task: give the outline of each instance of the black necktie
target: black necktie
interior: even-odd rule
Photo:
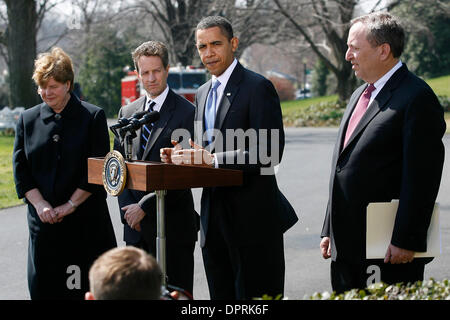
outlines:
[[[149,123],[151,124],[144,124],[141,129],[140,147],[139,152],[138,159],[142,159],[147,143],[150,137],[151,131],[153,127],[153,123]],[[156,103],[153,100],[148,107],[148,111],[150,112],[154,111],[153,108]]]

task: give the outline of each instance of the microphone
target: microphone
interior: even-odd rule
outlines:
[[[141,111],[133,113],[131,117],[132,118],[140,119],[141,118],[148,113],[150,112],[147,110],[144,111]]]
[[[145,124],[156,122],[160,117],[160,113],[157,111],[153,111],[145,114],[141,119],[133,118],[130,120],[129,124],[125,125],[121,130],[121,134],[122,132],[131,131],[135,131],[141,127]]]
[[[148,111],[139,111],[141,112],[136,112],[132,114],[130,118],[127,118],[123,117],[118,119],[118,123],[114,125],[110,126],[110,130],[117,129],[127,126],[133,119],[139,119],[143,117],[144,115],[148,113]]]

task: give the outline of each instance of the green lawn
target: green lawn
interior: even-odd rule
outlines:
[[[302,100],[285,101],[281,103],[282,111],[283,109],[283,114],[295,111],[294,110],[303,108],[313,104],[316,104],[321,102],[325,102],[334,101],[337,99],[337,95],[330,95],[332,96],[316,97],[310,98]],[[450,75],[441,77],[427,80],[426,81],[434,91],[436,95],[443,96],[450,96]]]
[[[446,76],[427,80],[426,81],[438,96],[446,96],[450,97],[450,75]]]
[[[450,97],[450,75],[441,77],[438,78],[430,79],[426,81],[434,91],[437,95]],[[448,113],[445,113],[445,118],[447,125],[447,133],[450,133],[450,112],[446,112]]]
[[[325,102],[334,101],[337,99],[337,95],[330,95],[332,96],[316,97],[300,100],[286,101],[281,103],[283,114],[286,110],[288,112],[291,110],[299,108],[303,108],[313,104],[316,104],[321,102]]]
[[[20,204],[23,204],[23,202],[17,198],[14,186],[13,172],[12,167],[12,153],[13,149],[14,137],[12,136],[0,136],[0,208],[8,207]]]
[[[330,95],[332,96],[317,97],[301,100],[284,101],[281,104],[283,116],[290,116],[288,115],[293,114],[298,110],[300,110],[314,104],[317,104],[323,102],[328,102],[337,100],[337,95]],[[450,75],[437,78],[426,80],[426,81],[438,96],[445,96],[450,97]],[[450,112],[445,113],[445,117],[447,124],[447,133],[450,133]]]

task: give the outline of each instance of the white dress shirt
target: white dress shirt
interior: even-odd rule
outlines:
[[[402,66],[402,62],[399,60],[397,64],[384,75],[378,80],[373,84],[375,86],[375,90],[372,92],[371,97],[369,101],[369,105],[370,105],[377,95],[382,89],[387,82],[395,72],[396,71]]]
[[[159,112],[161,108],[164,103],[169,91],[169,86],[167,85],[164,91],[159,95],[155,98],[153,100],[147,92],[146,93],[146,97],[145,110],[148,110],[150,104],[154,101],[155,103],[154,107],[153,105],[153,110]]]
[[[237,64],[237,60],[235,57],[233,61],[230,65],[221,75],[217,77],[214,74],[212,77],[213,82],[216,78],[220,83],[216,90],[217,92],[216,114],[217,114],[217,110],[221,102],[225,88],[230,77],[234,69]]]
[[[217,116],[217,110],[221,102],[225,88],[229,79],[237,64],[237,60],[235,57],[233,61],[230,65],[221,75],[217,77],[214,74],[212,77],[212,83],[216,78],[220,83],[216,90],[217,92],[216,114]],[[217,156],[213,153],[214,158],[214,162],[213,166],[216,168],[220,167],[218,165]]]

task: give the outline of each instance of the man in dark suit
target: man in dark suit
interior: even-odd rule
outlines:
[[[399,59],[404,45],[404,31],[395,18],[386,13],[374,13],[353,20],[349,33],[346,60],[351,62],[356,76],[367,82],[353,93],[343,117],[333,155],[328,205],[322,232],[321,251],[324,258],[332,258],[331,275],[333,291],[341,292],[354,288],[365,288],[373,270],[379,270],[379,279],[385,283],[412,282],[423,279],[424,265],[431,260],[414,258],[414,253],[426,251],[427,245],[426,240],[427,232],[440,183],[444,157],[444,147],[441,140],[446,128],[442,108],[431,88],[423,81],[411,73]],[[370,202],[389,202],[394,199],[400,199],[390,245],[386,249],[385,260],[366,260],[366,208]]]
[[[134,160],[160,161],[159,150],[164,147],[171,146],[171,136],[173,131],[177,129],[186,129],[191,135],[193,131],[194,107],[190,102],[174,93],[167,85],[167,80],[169,69],[167,49],[164,44],[154,41],[144,43],[133,52],[133,58],[139,78],[146,92],[144,96],[124,107],[119,112],[119,117],[129,117],[134,113],[146,110],[159,111],[160,119],[152,125],[146,125],[137,131],[137,137],[133,139],[132,156]],[[199,226],[198,215],[195,211],[191,189],[168,191],[165,197],[166,235],[167,240],[166,253],[168,284],[182,288],[192,293],[193,287],[193,271],[194,265],[193,254]],[[145,249],[156,257],[156,196],[154,192],[148,193],[129,189],[125,189],[118,199],[121,210],[121,217],[124,224],[124,239],[127,245],[133,245]],[[123,151],[121,144],[116,139],[114,148]]]
[[[196,97],[195,132],[195,143],[191,141],[192,150],[178,148],[161,150],[162,161],[243,170],[244,182],[242,186],[228,187],[204,188],[201,201],[201,246],[211,299],[249,299],[267,294],[274,297],[283,293],[285,269],[283,235],[298,219],[294,210],[278,188],[273,167],[280,163],[284,147],[284,135],[281,110],[278,96],[271,82],[260,75],[246,69],[233,57],[238,45],[238,39],[234,37],[231,25],[224,17],[206,17],[198,25],[196,31],[196,44],[201,59],[213,78],[199,89]]]

